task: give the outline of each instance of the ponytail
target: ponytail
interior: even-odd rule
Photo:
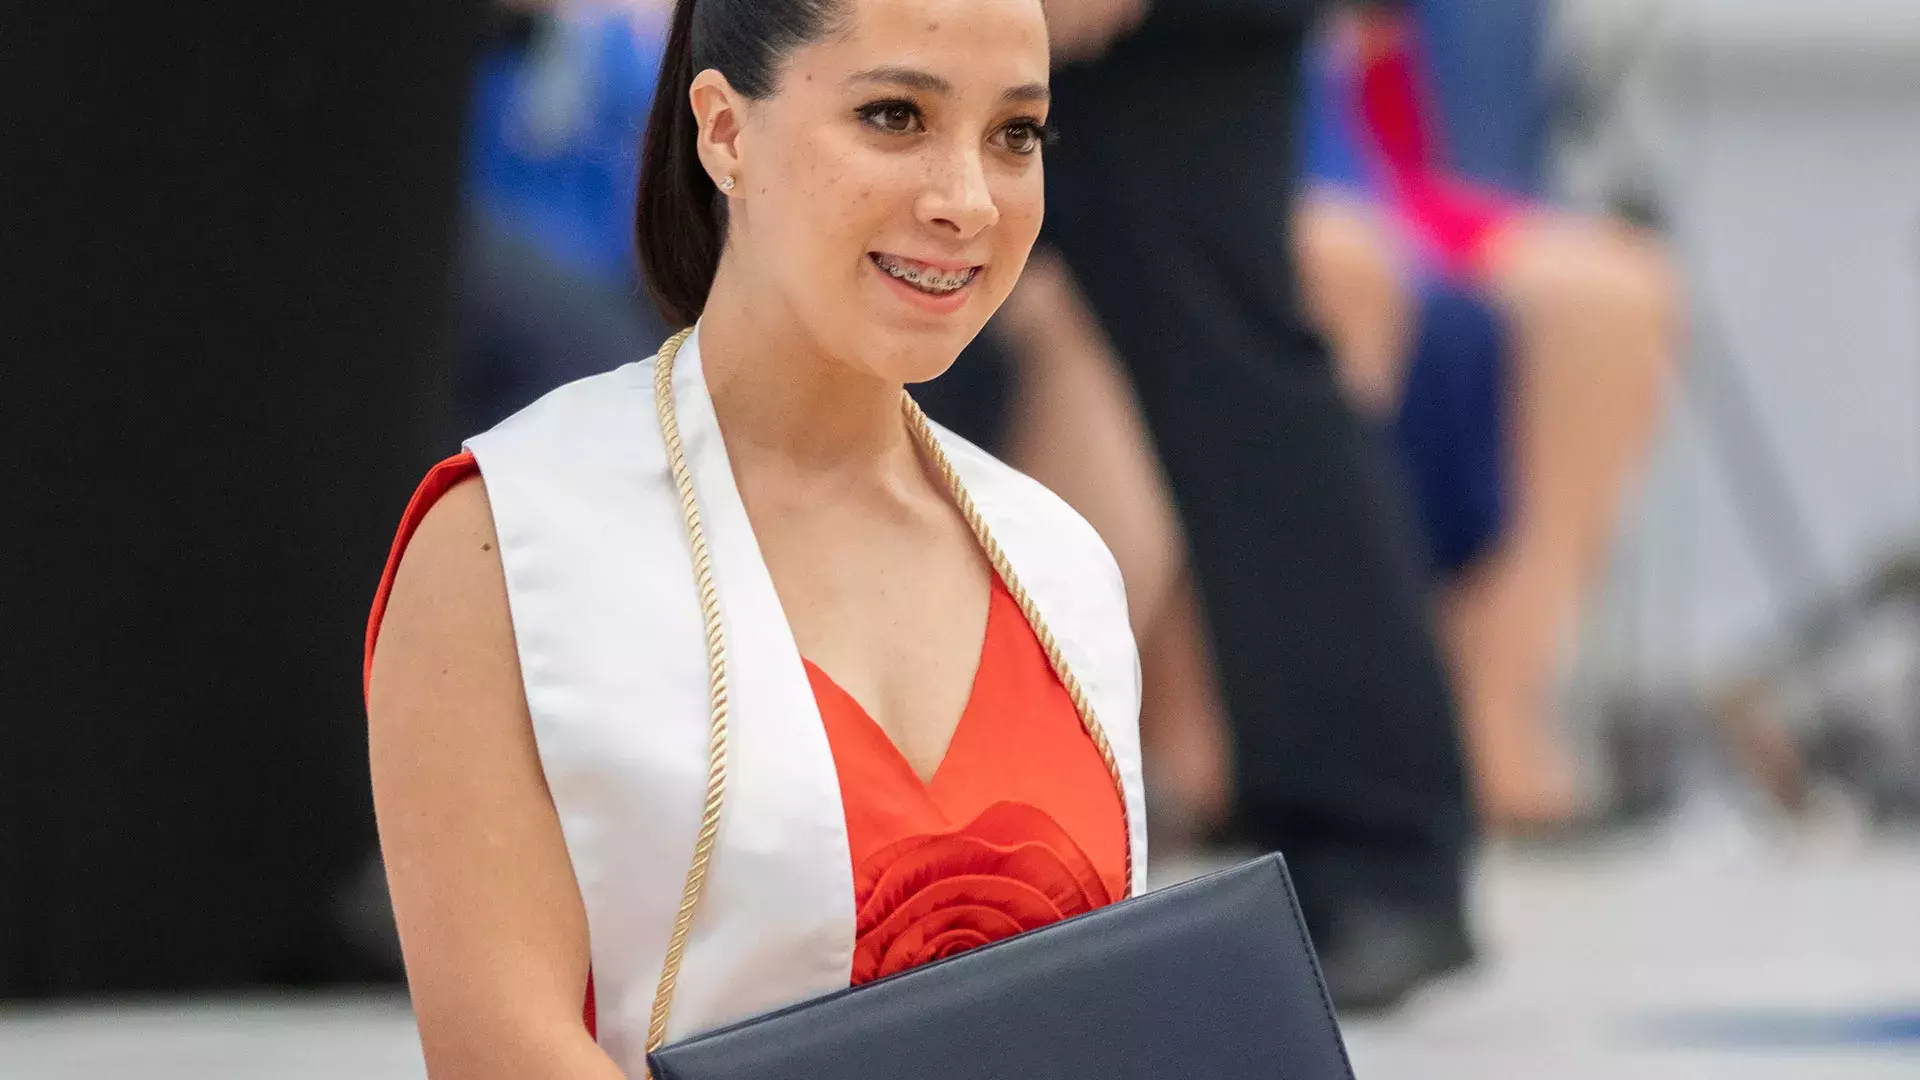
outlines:
[[[677,0],[644,140],[636,208],[637,247],[647,289],[670,327],[683,327],[695,323],[705,306],[718,265],[723,239],[716,189],[698,157],[696,143],[698,128],[688,100],[694,75],[693,19],[696,0]]]
[[[735,91],[754,101],[774,93],[780,64],[794,48],[818,40],[836,28],[841,0],[676,0],[643,146],[635,212],[638,255],[648,291],[670,326],[691,326],[704,310],[725,242],[723,201],[697,153],[698,126],[688,99],[695,74],[712,67],[724,74]]]

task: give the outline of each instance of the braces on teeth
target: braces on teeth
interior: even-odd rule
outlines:
[[[950,274],[904,266],[888,258],[878,256],[875,260],[876,265],[891,276],[929,292],[942,293],[955,291],[971,282],[976,272],[976,267]]]

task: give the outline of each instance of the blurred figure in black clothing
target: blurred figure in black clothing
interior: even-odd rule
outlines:
[[[1053,0],[1048,10],[1060,37],[1052,116],[1065,138],[1048,152],[1048,234],[1127,367],[1184,523],[1189,555],[1210,625],[1233,739],[1234,829],[1244,839],[1288,856],[1334,997],[1349,1012],[1387,1006],[1472,956],[1463,915],[1463,867],[1471,837],[1454,710],[1431,628],[1420,558],[1392,466],[1344,401],[1325,347],[1300,314],[1288,226],[1297,164],[1294,130],[1301,50],[1318,4],[1309,0],[1177,0],[1142,11],[1132,0]],[[968,383],[1004,365],[976,356],[956,365],[957,375],[924,388],[929,410],[980,437],[999,442],[991,398]]]

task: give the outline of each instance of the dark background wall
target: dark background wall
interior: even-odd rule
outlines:
[[[114,4],[10,5],[0,19],[6,226],[0,250],[8,266],[0,383],[0,877],[0,997],[358,978],[382,973],[374,958],[348,947],[332,906],[374,848],[359,680],[361,630],[392,529],[414,480],[452,441],[441,410],[450,399],[445,324],[468,64],[482,15],[477,0],[393,0],[380,4]]]

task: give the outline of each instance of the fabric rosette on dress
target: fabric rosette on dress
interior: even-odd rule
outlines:
[[[859,985],[1093,910],[1113,900],[1092,862],[1066,832],[1045,812],[1024,803],[1002,802],[990,806],[970,823],[948,832],[908,837],[876,850],[855,869],[857,932],[851,984]]]

